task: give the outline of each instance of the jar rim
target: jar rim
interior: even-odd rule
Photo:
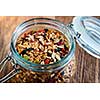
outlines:
[[[69,53],[63,58],[59,61],[55,62],[52,64],[43,64],[45,65],[40,64],[36,64],[26,60],[18,54],[17,50],[16,50],[14,45],[13,38],[21,26],[22,28],[24,24],[25,25],[29,22],[39,20],[37,21],[41,20],[45,20],[49,22],[50,21],[55,22],[55,23],[60,25],[60,27],[64,27],[67,31],[68,29],[70,33],[72,31],[64,24],[58,20],[49,18],[33,18],[28,20],[27,20],[22,23],[16,27],[15,31],[13,33],[11,41],[11,47],[10,45],[11,49],[12,54],[13,52],[14,57],[16,57],[16,59],[21,60],[19,61],[25,62],[29,65],[33,66],[29,68],[33,68],[31,69],[35,70],[34,67],[36,66],[40,66],[45,67],[46,66],[47,67],[52,66],[59,65],[59,63],[63,62],[63,65],[62,66],[58,66],[60,67],[55,69],[63,68],[65,65],[66,64],[70,61],[74,54],[75,50],[75,42],[72,35],[70,34],[69,33],[71,41],[71,45]],[[35,22],[35,25],[39,23],[37,22]],[[26,69],[28,69],[27,67]]]

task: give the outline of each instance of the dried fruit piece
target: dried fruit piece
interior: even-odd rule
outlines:
[[[25,54],[23,57],[26,61],[27,60],[29,59],[29,56]]]
[[[35,59],[34,62],[34,63],[39,64],[40,63],[39,59]]]
[[[49,31],[47,30],[49,29],[44,29],[45,32]]]
[[[44,61],[45,64],[49,64],[50,63],[50,59],[48,58],[47,57]]]

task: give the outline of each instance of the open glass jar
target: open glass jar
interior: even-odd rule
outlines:
[[[56,82],[60,83],[69,82],[70,77],[71,78],[75,71],[76,66],[75,65],[75,59],[74,55],[75,51],[75,39],[82,48],[95,57],[100,58],[100,20],[93,17],[75,17],[72,22],[71,24],[65,25],[57,20],[45,18],[35,18],[24,22],[17,27],[13,33],[11,41],[10,49],[10,53],[8,54],[6,58],[3,59],[0,63],[0,72],[3,70],[7,61],[10,61],[13,67],[13,70],[5,76],[0,79],[0,82],[7,82],[5,81],[12,82],[37,82],[56,83]],[[37,64],[33,63],[26,60],[22,57],[19,54],[16,49],[16,44],[18,37],[26,31],[30,29],[43,28],[43,27],[50,28],[58,30],[63,34],[65,35],[69,42],[70,47],[67,55],[59,61],[52,64],[45,64],[47,65]]]

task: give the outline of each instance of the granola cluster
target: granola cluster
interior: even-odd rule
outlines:
[[[67,39],[60,31],[53,29],[46,28],[39,30],[35,31],[33,30],[22,34],[18,39],[16,45],[16,49],[21,56],[25,59],[31,62],[38,64],[53,64],[53,63],[58,61],[65,57],[68,54],[69,50],[69,44]]]

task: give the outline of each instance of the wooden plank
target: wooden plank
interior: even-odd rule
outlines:
[[[10,43],[11,37],[13,32],[17,26],[18,25],[25,21],[26,20],[30,19],[31,18],[38,18],[36,17],[40,18],[41,17],[56,18],[53,16],[0,16],[0,62],[5,56],[6,58],[6,56],[8,53],[10,49]],[[12,68],[12,67],[10,63],[7,63],[5,70],[0,74],[0,78],[1,77],[9,72]]]
[[[70,81],[70,82],[89,83],[100,82],[100,60],[95,58],[91,56],[81,48],[80,48],[78,44],[76,46],[76,50],[75,55],[77,68],[76,72],[74,76]],[[64,16],[60,17],[62,16],[57,16],[56,19],[61,21],[62,22],[66,24],[67,22],[67,24],[71,22],[73,17],[74,16],[67,16],[69,17]],[[97,18],[100,18],[100,16],[97,16]]]

